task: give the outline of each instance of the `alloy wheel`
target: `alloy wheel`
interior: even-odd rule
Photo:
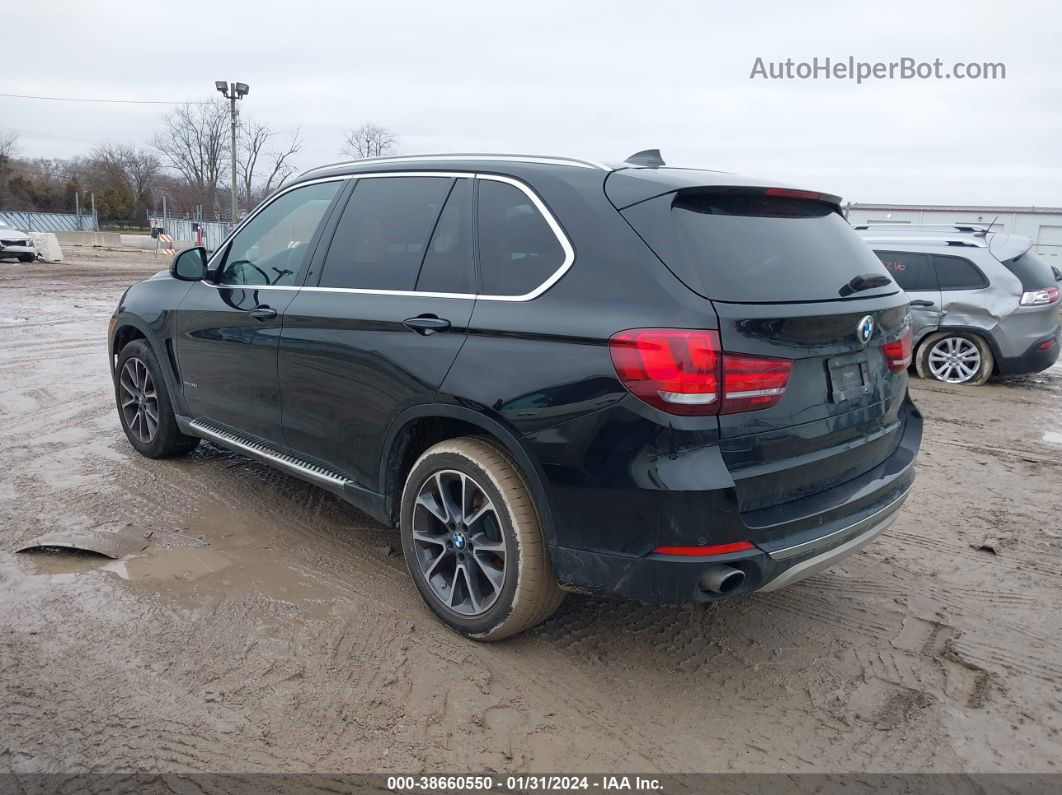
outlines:
[[[471,476],[455,470],[441,470],[430,475],[422,485],[414,504],[412,536],[415,555],[420,571],[435,597],[447,608],[463,616],[478,616],[489,610],[501,595],[506,573],[506,552],[500,518],[494,505],[482,486]]]
[[[974,378],[980,370],[982,361],[981,353],[974,343],[964,337],[946,337],[936,342],[929,351],[927,359],[928,368],[935,379],[951,383],[964,383]]]
[[[135,357],[130,357],[124,363],[119,381],[120,391],[120,406],[125,427],[143,444],[150,444],[157,432],[159,419],[157,390],[150,373],[144,362]]]

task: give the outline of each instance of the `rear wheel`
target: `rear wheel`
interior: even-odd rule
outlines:
[[[985,383],[992,374],[994,367],[994,359],[990,346],[983,338],[975,334],[956,332],[939,332],[928,337],[920,347],[916,363],[917,370],[920,376],[950,383],[977,385]]]
[[[527,485],[517,464],[502,447],[491,441],[476,436],[444,441],[427,450],[414,465],[403,490],[400,521],[403,550],[408,567],[418,591],[439,618],[461,634],[477,640],[492,641],[508,637],[541,623],[555,611],[565,596],[555,581],[540,522]]]
[[[146,340],[138,339],[126,345],[119,354],[115,380],[116,400],[121,423],[128,440],[139,453],[150,458],[161,458],[185,455],[199,443],[200,439],[180,433],[171,404],[164,378],[154,353]]]

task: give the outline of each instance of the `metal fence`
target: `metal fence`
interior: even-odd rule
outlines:
[[[6,210],[0,210],[0,221],[13,228],[26,232],[98,231],[97,219],[90,213],[85,214]]]
[[[203,232],[203,245],[209,250],[217,249],[228,235],[231,229],[230,223],[224,222],[208,222],[204,221],[196,222],[187,219],[167,218],[153,216],[148,218],[151,227],[163,228],[165,232],[175,241],[186,242],[195,242],[197,238],[192,223],[198,223]]]

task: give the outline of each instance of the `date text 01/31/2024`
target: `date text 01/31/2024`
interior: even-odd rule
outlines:
[[[507,776],[503,779],[487,775],[447,776],[392,776],[387,779],[387,789],[395,792],[416,791],[457,791],[470,792],[511,791],[515,792],[532,791],[560,792],[597,790],[602,791],[628,791],[663,792],[663,787],[658,778],[650,777],[619,775],[583,776],[547,775],[519,775]]]

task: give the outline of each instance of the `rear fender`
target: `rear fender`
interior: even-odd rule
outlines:
[[[388,506],[393,506],[395,493],[403,487],[397,477],[400,459],[400,452],[396,443],[405,428],[414,420],[435,417],[459,420],[478,427],[498,441],[514,458],[527,480],[549,545],[555,545],[556,541],[552,516],[544,485],[545,479],[540,467],[513,431],[502,424],[474,410],[461,406],[442,404],[424,404],[407,409],[397,416],[388,429],[383,442],[378,483],[382,485],[383,496]],[[387,522],[396,526],[398,518],[394,513],[393,508],[388,508]]]

